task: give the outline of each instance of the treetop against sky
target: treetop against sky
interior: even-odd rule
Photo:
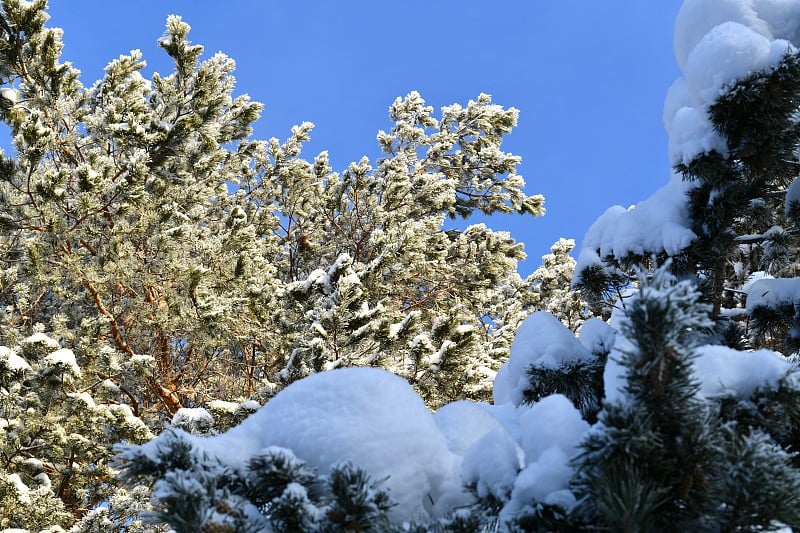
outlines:
[[[390,4],[364,2],[296,4],[233,1],[224,5],[205,2],[119,2],[51,0],[49,24],[65,30],[64,58],[81,70],[83,84],[93,84],[109,61],[134,49],[141,49],[148,64],[145,73],[170,71],[170,60],[156,45],[168,14],[178,14],[193,27],[189,39],[205,46],[207,56],[221,50],[236,61],[237,94],[246,93],[267,107],[255,127],[255,138],[287,138],[290,127],[307,120],[316,124],[306,157],[328,149],[334,170],[340,171],[364,154],[373,159],[379,154],[375,133],[389,127],[387,109],[394,99],[416,89],[435,108],[476,98],[481,91],[492,95],[496,104],[521,109],[519,125],[505,143],[506,149],[523,157],[518,171],[526,180],[526,193],[545,195],[547,214],[541,218],[495,215],[488,224],[494,229],[505,229],[526,245],[528,260],[520,266],[523,274],[531,273],[552,244],[561,236],[580,240],[593,221],[611,204],[627,206],[640,201],[670,176],[661,110],[667,88],[679,74],[672,49],[673,25],[681,2],[674,0],[647,4],[633,0],[602,2],[513,2],[489,6],[484,2],[403,2],[402,9]]]

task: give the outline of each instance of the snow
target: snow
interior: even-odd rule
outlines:
[[[4,346],[0,346],[0,366],[5,366],[8,370],[16,372],[17,371],[24,371],[30,369],[30,365],[21,357],[17,355],[14,351],[9,348]]]
[[[40,343],[45,345],[46,347],[54,349],[58,349],[60,347],[59,343],[45,334],[40,332],[38,332],[22,340],[22,344],[36,344]]]
[[[523,466],[524,454],[519,446],[504,429],[498,428],[489,432],[475,443],[464,458],[462,470],[462,478],[466,484],[475,486],[478,497],[494,496],[501,500],[506,500],[511,492],[518,473]]]
[[[26,504],[30,504],[30,490],[26,484],[22,480],[18,474],[13,473],[6,476],[6,482],[13,487],[20,503]]]
[[[688,164],[698,156],[713,151],[727,156],[728,150],[726,139],[713,127],[708,115],[708,107],[736,81],[777,64],[786,53],[794,50],[800,34],[800,0],[686,0],[681,8],[676,21],[674,39],[676,60],[684,74],[670,86],[663,108],[663,121],[669,140],[669,160],[671,165]],[[600,216],[587,233],[578,256],[575,272],[577,277],[587,267],[599,264],[609,255],[621,258],[630,254],[646,255],[663,252],[673,256],[688,246],[695,238],[688,220],[686,193],[693,187],[692,183],[684,182],[681,175],[673,173],[667,184],[649,198],[629,210],[615,205]]]
[[[580,413],[573,405],[569,399],[559,394],[554,394],[540,400],[520,416],[521,445],[525,453],[526,464],[530,464],[539,460],[547,450],[553,447],[560,449],[568,458],[572,457],[578,452],[578,445],[583,436],[589,428],[589,424],[583,419]]]
[[[676,61],[681,69],[685,70],[690,55],[700,41],[715,27],[726,22],[734,22],[749,28],[754,32],[768,39],[772,39],[772,34],[766,22],[759,18],[750,0],[685,0],[677,16],[674,34],[674,48]]]
[[[208,408],[215,411],[232,414],[236,411],[238,407],[238,403],[215,399],[208,403]]]
[[[732,84],[737,80],[764,69],[778,62],[791,47],[790,42],[783,40],[772,40],[746,26],[736,22],[728,21],[714,27],[701,39],[689,55],[684,71],[684,76],[690,92],[697,97],[699,102],[705,106],[712,104]]]
[[[523,402],[525,390],[528,384],[527,370],[533,365],[549,368],[556,368],[564,363],[591,358],[591,354],[575,337],[573,333],[568,329],[551,314],[546,312],[535,312],[526,318],[519,327],[511,347],[509,360],[502,365],[495,378],[493,393],[495,405],[511,402],[518,406]]]
[[[458,476],[445,438],[436,425],[434,418],[421,399],[405,380],[386,371],[373,368],[346,368],[315,374],[294,383],[283,390],[238,426],[221,435],[207,438],[186,436],[197,450],[218,458],[221,463],[242,471],[249,459],[269,446],[278,446],[290,449],[299,458],[323,475],[328,473],[332,465],[347,459],[366,470],[374,480],[388,479],[382,486],[389,490],[390,497],[399,504],[391,512],[394,519],[401,521],[425,515],[424,501],[449,501]],[[144,445],[143,450],[155,459],[159,439]]]
[[[592,354],[609,353],[613,347],[616,335],[616,330],[599,318],[593,317],[585,321],[579,332],[579,342]]]
[[[12,105],[16,104],[18,101],[18,93],[15,89],[11,88],[4,88],[0,90],[0,97],[7,101]]]
[[[746,304],[746,308],[750,312],[759,307],[775,308],[787,305],[796,306],[800,299],[800,278],[762,278],[752,283],[749,287]]]
[[[62,348],[53,352],[44,358],[48,364],[55,366],[62,366],[69,370],[74,376],[81,376],[81,371],[78,365],[77,366],[75,355],[71,349],[66,348]]]
[[[196,408],[180,408],[173,416],[171,423],[174,426],[185,428],[206,428],[211,427],[214,423],[214,417],[204,408],[198,407]]]
[[[83,403],[87,408],[92,409],[96,408],[96,404],[94,400],[88,392],[84,391],[77,393],[72,393],[68,394],[69,397],[79,401]]]
[[[744,352],[721,346],[703,346],[697,349],[698,356],[693,360],[694,375],[701,382],[700,397],[711,398],[721,396],[732,396],[741,400],[749,398],[759,387],[766,388],[775,387],[780,379],[791,369],[791,363],[787,358],[776,352],[765,349],[749,352]]]
[[[678,109],[671,121],[668,144],[671,165],[683,164],[687,165],[700,154],[716,151],[725,157],[729,154],[726,141],[713,127],[705,110],[686,106]]]
[[[468,401],[457,401],[441,407],[433,416],[435,423],[443,435],[449,449],[453,454],[463,457],[472,445],[488,433],[503,426],[499,420],[478,404]]]
[[[695,348],[695,356],[692,360],[694,377],[699,383],[698,398],[703,399],[724,396],[733,396],[739,399],[746,399],[759,387],[767,388],[775,386],[780,378],[788,372],[791,366],[789,360],[780,353],[765,349],[749,352],[735,350],[724,346],[712,345],[705,345]],[[625,369],[619,362],[619,358],[624,351],[632,349],[631,343],[619,335],[614,350],[610,356],[604,373],[605,399],[606,403],[625,401],[623,389],[625,382]]]
[[[562,450],[556,447],[550,447],[544,452],[539,460],[528,465],[519,474],[515,480],[510,500],[500,513],[501,518],[510,519],[519,513],[528,504],[533,500],[546,503],[557,504],[568,510],[575,505],[576,499],[568,487],[573,471],[569,463],[569,459]]]
[[[646,255],[663,252],[673,256],[689,245],[697,236],[689,229],[690,224],[686,193],[692,185],[683,181],[679,174],[674,173],[668,183],[643,202],[626,210],[620,206],[614,206],[610,208],[594,222],[584,237],[581,251],[578,257],[575,269],[576,273],[610,255],[621,257],[631,254]]]
[[[792,207],[792,204],[800,204],[800,178],[795,178],[787,189],[785,199],[785,215],[788,219],[790,216],[790,211]]]

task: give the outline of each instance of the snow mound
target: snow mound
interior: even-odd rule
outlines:
[[[613,347],[616,335],[616,330],[600,318],[592,317],[583,324],[579,332],[579,342],[593,354],[608,353]]]
[[[489,432],[472,446],[464,458],[462,469],[462,478],[466,484],[474,486],[479,497],[484,498],[491,495],[502,501],[507,499],[512,490],[516,478],[523,465],[524,454],[519,446],[504,429],[499,428]]]
[[[689,55],[684,71],[684,76],[690,92],[697,96],[699,101],[706,106],[711,104],[724,93],[726,88],[734,82],[778,62],[791,46],[789,42],[784,40],[771,40],[749,27],[736,22],[728,21],[714,27],[700,40]]]
[[[449,449],[453,454],[463,457],[474,443],[491,431],[503,427],[500,421],[478,404],[465,400],[451,403],[440,408],[434,415],[434,420],[445,439]]]
[[[511,347],[509,359],[502,365],[495,378],[493,394],[495,404],[511,403],[518,405],[522,403],[528,383],[527,371],[532,366],[539,366],[547,368],[556,368],[564,363],[591,358],[591,354],[559,320],[548,312],[536,312],[526,318],[519,327]]]
[[[525,460],[528,465],[539,461],[548,449],[555,447],[561,450],[567,458],[573,457],[578,451],[578,446],[584,434],[589,428],[589,424],[585,421],[569,399],[559,393],[544,398],[536,403],[526,412],[520,415],[521,442],[525,455]]]
[[[676,61],[681,69],[685,71],[690,54],[700,41],[712,30],[717,26],[726,22],[733,22],[751,29],[755,33],[767,39],[772,39],[773,35],[767,23],[759,17],[753,6],[753,2],[746,0],[685,0],[677,16],[674,34],[674,48]]]
[[[388,488],[390,497],[399,504],[391,511],[393,519],[401,521],[438,514],[435,510],[425,511],[427,502],[452,499],[449,489],[461,485],[445,438],[436,426],[433,416],[421,399],[405,380],[389,372],[373,368],[346,368],[314,374],[287,387],[242,423],[221,435],[207,438],[186,436],[197,449],[219,459],[223,464],[242,471],[250,458],[272,445],[286,448],[321,474],[328,473],[332,465],[348,460],[367,471],[375,481],[387,478],[382,487]],[[157,439],[143,446],[146,450],[159,444]]]
[[[761,278],[749,285],[746,303],[747,312],[751,312],[758,307],[777,308],[784,306],[796,306],[800,299],[800,278]]]
[[[674,173],[671,180],[648,199],[634,207],[626,210],[620,206],[613,206],[597,219],[585,235],[575,269],[576,273],[610,255],[621,257],[630,254],[644,255],[662,252],[672,255],[677,253],[690,244],[696,236],[689,228],[689,217],[686,193],[691,186]]]
[[[791,368],[791,364],[787,358],[776,352],[765,349],[749,352],[738,351],[724,346],[703,346],[697,349],[698,356],[693,360],[694,375],[701,382],[700,396],[706,398],[722,396],[733,396],[741,400],[747,399],[759,388],[775,388],[778,382]]]

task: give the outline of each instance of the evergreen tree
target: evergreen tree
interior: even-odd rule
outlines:
[[[702,402],[697,394],[701,386],[692,373],[693,347],[704,340],[712,325],[708,305],[700,302],[701,295],[688,280],[679,282],[662,267],[648,279],[640,277],[641,288],[626,304],[625,316],[619,328],[630,344],[620,360],[627,372],[623,398],[604,405],[598,425],[583,444],[584,451],[577,462],[576,488],[584,499],[575,513],[588,523],[620,531],[668,531],[672,530],[749,531],[772,527],[774,520],[795,527],[800,517],[797,508],[800,473],[793,465],[792,456],[756,425],[748,425],[720,413],[716,402]],[[795,399],[785,404],[794,409],[798,405]],[[769,486],[769,496],[763,500],[764,486]]]
[[[119,528],[127,522],[134,531],[139,527],[138,512],[148,507],[148,493],[144,487],[133,487],[131,492],[121,491],[116,479],[116,469],[111,466],[113,444],[120,441],[142,443],[153,437],[147,427],[122,400],[131,377],[144,375],[149,367],[147,358],[129,361],[107,348],[95,352],[83,349],[75,351],[62,346],[50,336],[38,332],[22,340],[14,348],[0,347],[0,479],[0,528],[45,529],[52,526],[70,527],[75,523],[76,531],[91,531],[90,524],[98,520],[98,512],[109,528]],[[101,503],[108,504],[99,512],[93,509]]]
[[[675,173],[669,184],[633,210],[610,208],[588,233],[576,273],[576,283],[598,314],[625,313],[618,329],[625,338],[608,357],[625,370],[625,397],[604,404],[598,427],[585,442],[574,486],[584,497],[578,511],[581,517],[613,529],[738,531],[771,530],[784,523],[796,528],[798,417],[796,360],[758,348],[773,348],[791,356],[797,353],[797,242],[798,106],[800,91],[800,56],[788,40],[797,37],[780,24],[797,14],[789,9],[772,11],[754,2],[740,2],[733,12],[711,2],[692,1],[684,4],[676,29],[676,52],[685,74],[672,88],[664,109]],[[758,34],[759,42],[771,43],[769,58],[744,45],[736,61],[702,63],[712,57],[728,58],[726,46],[758,31],[754,20],[769,26],[769,34]],[[775,362],[782,370],[767,383],[736,389],[735,373],[752,374],[760,357],[764,364]],[[719,375],[709,373],[695,358],[717,362]],[[655,272],[650,280],[636,274],[642,270]],[[769,486],[770,501],[762,500],[765,484]],[[678,277],[670,281],[665,269]]]
[[[390,109],[393,127],[377,136],[383,154],[374,167],[365,159],[336,174],[323,153],[308,161],[300,154],[313,125],[297,125],[286,142],[249,139],[262,106],[234,94],[233,61],[221,54],[202,60],[203,48],[188,41],[189,26],[178,17],[170,17],[160,45],[174,61],[173,73],[143,78],[144,60],[137,51],[110,62],[103,79],[85,89],[72,65],[60,62],[61,33],[46,26],[45,2],[4,2],[0,43],[0,81],[6,84],[1,117],[11,128],[16,154],[3,158],[0,175],[3,324],[8,336],[59,317],[61,328],[80,344],[101,338],[130,359],[142,353],[155,358],[149,374],[128,391],[145,416],[164,419],[182,407],[251,396],[268,397],[274,389],[315,371],[353,365],[383,366],[411,380],[433,406],[462,397],[487,398],[492,373],[504,358],[530,288],[515,271],[523,248],[507,234],[478,225],[445,232],[445,218],[463,219],[476,212],[542,214],[542,197],[524,195],[522,178],[514,172],[521,158],[500,149],[503,137],[515,127],[518,111],[497,106],[486,94],[467,104],[444,107],[439,119],[416,92],[396,101]]]
[[[484,94],[465,105],[446,106],[437,117],[416,92],[397,100],[390,109],[393,127],[377,136],[383,155],[372,166],[366,158],[337,174],[324,152],[307,161],[301,153],[313,125],[298,125],[284,142],[249,138],[262,106],[234,93],[233,61],[220,53],[204,59],[202,47],[188,40],[189,25],[172,15],[158,44],[173,59],[172,73],[144,78],[145,62],[138,50],[109,62],[102,79],[85,88],[76,69],[61,59],[62,31],[47,27],[46,1],[3,0],[0,21],[0,119],[10,128],[14,150],[0,159],[0,339],[28,366],[3,369],[4,419],[20,428],[3,436],[8,447],[0,515],[9,517],[9,527],[72,526],[91,531],[121,523],[147,506],[142,487],[118,490],[108,463],[113,441],[140,442],[185,408],[205,405],[214,415],[210,433],[234,425],[258,407],[246,398],[267,399],[282,387],[312,372],[354,365],[383,366],[410,380],[431,406],[459,398],[488,398],[492,375],[507,355],[516,326],[529,311],[536,290],[516,273],[523,245],[480,224],[444,231],[446,219],[463,220],[474,213],[542,214],[542,196],[526,196],[522,179],[515,171],[520,158],[501,149],[502,140],[516,125],[518,110],[502,108]],[[78,372],[55,371],[25,357],[25,340],[43,332],[74,353]],[[357,469],[342,466],[341,504],[347,526],[347,502],[376,493]],[[35,470],[18,439],[33,439],[46,426],[55,456],[40,459],[44,471]],[[205,483],[207,501],[216,501],[217,480]],[[369,504],[378,517],[388,504],[378,497]],[[42,498],[42,504],[20,506],[21,498]]]
[[[671,251],[658,247],[638,253],[629,252],[607,254],[598,261],[583,265],[576,277],[578,287],[582,288],[587,299],[597,304],[605,298],[605,305],[613,304],[625,286],[635,280],[633,273],[637,265],[661,265],[669,259],[675,274],[694,279],[711,305],[720,338],[731,347],[748,347],[745,337],[756,346],[766,346],[792,353],[797,349],[797,317],[793,303],[799,301],[785,289],[772,290],[773,300],[747,303],[746,295],[754,277],[791,278],[798,275],[797,260],[800,245],[794,217],[796,201],[786,192],[798,175],[797,147],[800,142],[797,113],[800,96],[800,54],[789,49],[777,64],[738,80],[707,108],[710,125],[723,139],[724,146],[700,152],[688,161],[678,161],[674,169],[685,180],[687,192],[683,202],[688,215],[688,227],[694,236],[687,246]]]

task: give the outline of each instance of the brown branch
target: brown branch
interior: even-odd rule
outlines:
[[[92,256],[97,256],[98,253],[96,249],[90,244],[86,241],[80,237],[79,241],[82,246],[87,250],[89,251]]]
[[[111,329],[112,337],[117,347],[123,352],[132,357],[135,355],[128,343],[123,339],[117,321],[111,312],[106,307],[103,302],[99,293],[89,280],[85,279],[82,279],[82,284],[91,294],[100,313],[108,319]]]

